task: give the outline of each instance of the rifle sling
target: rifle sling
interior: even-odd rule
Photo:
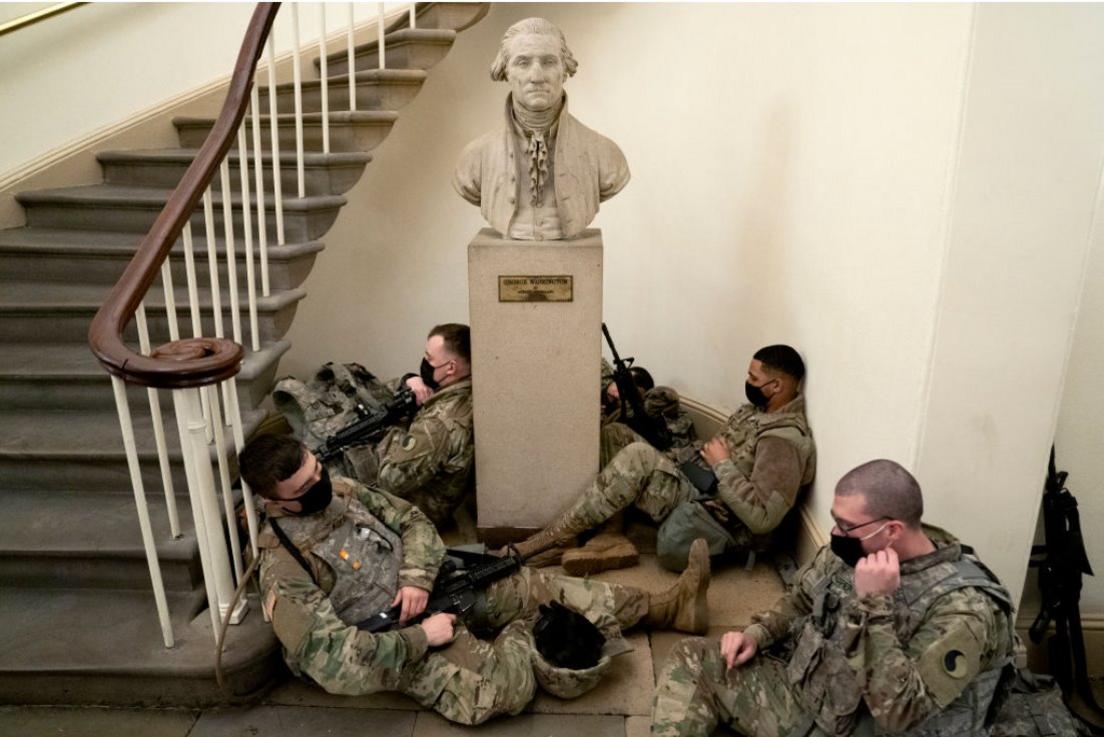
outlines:
[[[319,584],[311,568],[300,551],[291,541],[286,534],[278,524],[276,519],[270,517],[269,522],[280,543],[294,558],[308,574],[317,587]]]

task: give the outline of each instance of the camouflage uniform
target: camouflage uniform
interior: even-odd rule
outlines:
[[[1011,662],[1011,604],[1006,590],[962,551],[955,539],[939,529],[924,527],[937,551],[901,563],[901,584],[895,595],[854,596],[852,570],[825,547],[797,575],[794,586],[771,611],[753,617],[745,632],[756,640],[760,652],[745,665],[727,670],[717,643],[698,638],[681,641],[662,670],[654,702],[652,734],[667,737],[708,736],[721,720],[745,735],[782,736],[905,733],[915,737],[941,735],[969,737],[986,733],[983,723],[1003,666]]]
[[[689,545],[698,537],[706,537],[712,554],[755,544],[755,535],[771,532],[794,505],[799,488],[812,480],[815,464],[815,451],[804,413],[804,399],[799,396],[775,413],[763,413],[747,403],[731,416],[718,434],[727,440],[733,457],[716,465],[719,500],[711,510],[694,500],[700,495],[674,460],[643,441],[634,442],[621,449],[600,472],[592,485],[571,507],[545,529],[558,538],[571,536],[600,525],[618,512],[633,505],[661,524],[658,540],[660,560],[667,568],[685,568]],[[697,458],[697,447],[680,450],[679,457]],[[666,521],[676,512],[677,536]],[[683,514],[684,508],[699,513],[699,517]]]
[[[815,471],[815,448],[804,412],[804,398],[800,395],[774,412],[764,413],[750,404],[743,405],[729,418],[717,435],[727,440],[731,456],[711,469],[717,480],[716,499],[693,499],[681,505],[665,520],[657,535],[657,556],[663,566],[677,571],[685,567],[689,545],[699,537],[707,539],[712,555],[735,550],[764,550],[770,546],[770,535],[794,506],[800,489],[812,482]],[[676,453],[676,461],[694,463],[703,469],[708,467],[699,454],[701,443]]]
[[[655,386],[643,394],[644,409],[648,414],[663,418],[672,441],[671,448],[666,452],[673,453],[678,449],[691,446],[697,438],[692,419],[688,413],[681,409],[677,390],[667,386]],[[613,367],[604,357],[601,362],[601,379],[602,423],[600,441],[600,468],[604,468],[616,453],[633,442],[645,442],[643,438],[620,421],[621,414],[620,405],[608,406],[606,402],[606,393],[613,380]]]
[[[305,517],[272,514],[312,568],[313,579],[279,542],[269,524],[261,534],[261,585],[265,598],[274,593],[273,628],[283,646],[284,658],[294,674],[311,678],[330,693],[353,695],[398,690],[451,720],[475,725],[497,715],[518,713],[532,700],[536,686],[531,663],[532,643],[530,630],[538,605],[556,600],[582,613],[612,637],[641,620],[648,613],[648,595],[638,589],[554,575],[526,568],[488,588],[465,623],[501,630],[493,641],[478,640],[459,622],[452,643],[429,652],[425,633],[418,625],[376,634],[360,631],[340,618],[331,595],[341,579],[319,553],[329,537],[351,519],[375,518],[398,536],[401,559],[396,579],[380,583],[389,598],[403,585],[430,590],[445,552],[439,536],[420,511],[401,499],[370,489],[350,479],[335,478],[333,502],[322,512]],[[354,560],[342,555],[342,563],[360,572],[386,565],[386,560]]]
[[[474,468],[474,442],[471,379],[467,378],[436,391],[422,406],[406,429],[394,428],[377,446],[379,469],[376,481],[384,490],[413,502],[439,527],[447,524],[472,487]]]
[[[422,405],[406,427],[393,427],[378,443],[351,447],[327,464],[332,474],[350,476],[368,484],[376,485],[415,504],[439,527],[448,523],[472,486],[474,459],[471,381],[469,377],[439,390]],[[358,364],[340,364],[326,363],[307,384],[292,378],[281,379],[273,393],[274,403],[288,420],[295,434],[311,448],[316,448],[340,430],[357,420],[356,403],[378,409],[392,399],[402,379],[396,379],[384,384]]]

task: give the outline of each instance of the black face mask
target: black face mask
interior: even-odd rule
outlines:
[[[755,386],[749,382],[745,382],[745,394],[749,402],[760,409],[765,409],[769,403],[769,399],[764,394],[761,387]]]
[[[304,516],[316,513],[324,509],[330,504],[333,495],[332,484],[327,469],[323,466],[320,479],[303,494],[294,500],[300,504],[301,508],[299,512],[293,513],[299,516]]]
[[[426,358],[423,357],[419,369],[419,376],[427,387],[435,390],[439,388],[439,383],[435,380],[433,375],[437,367],[433,367]]]
[[[858,561],[867,555],[862,546],[862,541],[858,538],[835,534],[831,534],[830,550],[845,563],[849,567],[854,568]]]

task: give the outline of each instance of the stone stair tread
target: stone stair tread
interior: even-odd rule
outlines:
[[[112,184],[94,184],[78,186],[42,189],[23,192],[16,195],[17,200],[23,205],[48,204],[77,204],[109,207],[123,205],[164,206],[174,189]],[[348,201],[342,195],[310,195],[303,197],[284,197],[284,211],[305,210],[320,206],[343,206]],[[221,213],[222,193],[216,190],[212,195],[212,201],[217,214]],[[240,207],[241,193],[233,190],[231,200],[234,205]],[[251,192],[251,201],[255,201],[255,195]],[[197,203],[197,210],[203,206]]]
[[[182,148],[163,148],[158,149],[109,150],[98,153],[96,159],[102,163],[115,162],[143,162],[190,163],[198,153],[198,149]],[[372,153],[355,151],[356,152],[304,152],[304,163],[308,166],[323,166],[328,163],[341,164],[356,164],[367,163],[372,160]],[[280,150],[280,164],[294,166],[296,162],[296,151]],[[272,158],[271,151],[262,151],[262,161],[271,162]],[[238,162],[239,156],[234,148],[229,154],[230,162]],[[251,151],[249,164],[253,164],[253,155]],[[231,186],[238,185],[236,179]],[[254,183],[251,177],[250,184]]]
[[[392,123],[397,120],[399,115],[398,111],[380,110],[365,110],[349,111],[330,111],[329,116],[329,124],[354,124]],[[210,117],[177,116],[173,118],[173,124],[177,126],[212,125],[216,118]],[[277,122],[281,128],[288,124],[294,126],[295,117],[294,113],[278,113]],[[303,112],[304,123],[321,124],[322,116],[321,112]],[[270,116],[266,113],[260,116],[261,121],[267,121]]]
[[[385,46],[385,55],[387,49],[393,46],[412,43],[450,44],[454,42],[458,34],[456,30],[448,29],[414,28],[404,27],[386,33],[384,38]],[[378,39],[373,39],[363,44],[357,45],[354,49],[354,54],[359,56],[374,52],[378,46]],[[347,51],[328,53],[327,58],[328,64],[347,60]],[[312,61],[316,69],[320,67],[320,59],[316,58]]]
[[[172,650],[164,647],[151,591],[104,589],[0,588],[0,620],[5,623],[0,635],[0,673],[33,673],[119,674],[154,677],[211,677],[214,672],[214,643],[209,616],[204,611],[193,617],[203,604],[202,592],[166,592],[176,642]],[[251,661],[270,652],[276,644],[271,626],[262,621],[254,601],[244,623],[229,628],[223,659],[224,670],[231,671],[243,661]]]
[[[6,429],[0,440],[0,458],[13,459],[23,458],[94,459],[104,461],[125,460],[123,441],[117,415],[113,409],[13,409],[0,410],[0,425]],[[139,406],[131,401],[131,412],[139,460],[156,460],[157,452],[148,405]],[[162,400],[162,408],[167,448],[171,460],[182,458],[176,424],[171,415],[171,402]],[[243,433],[247,438],[258,427],[266,414],[266,410],[242,410]],[[226,441],[232,445],[231,429],[226,427]]]
[[[5,512],[0,517],[0,556],[27,555],[60,557],[93,553],[98,558],[144,557],[144,549],[134,499],[131,493],[102,493],[83,491],[46,493],[30,490],[4,490]],[[196,554],[194,533],[186,499],[178,498],[181,530],[181,538],[171,539],[164,497],[147,493],[147,502],[159,559],[189,562]]]
[[[145,235],[139,233],[116,231],[96,231],[73,229],[60,229],[29,226],[0,230],[0,251],[35,251],[43,253],[130,254],[134,254]],[[269,258],[275,260],[321,251],[324,245],[320,240],[280,244],[267,243]],[[193,244],[197,258],[206,258],[206,237],[204,229],[193,227]],[[244,253],[244,240],[236,236],[235,243],[239,257]],[[183,245],[179,238],[172,255],[183,258]],[[220,254],[225,250],[221,233],[215,242]],[[255,237],[254,248],[260,248]]]
[[[50,381],[68,380],[108,382],[108,375],[91,352],[86,342],[80,343],[28,344],[13,343],[6,345],[4,351],[0,352],[0,380],[11,379]],[[290,342],[281,340],[263,344],[260,351],[246,350],[239,378],[246,380],[253,378],[290,348]]]
[[[358,70],[355,74],[355,81],[360,82],[382,82],[404,84],[420,84],[428,78],[429,71],[418,69],[388,68],[389,69],[378,69]],[[340,84],[348,85],[348,75],[344,73],[327,76],[328,87]],[[294,81],[277,84],[276,88],[280,93],[294,89]],[[301,81],[302,88],[321,87],[320,79]],[[260,90],[262,94],[267,93],[267,86],[262,86]],[[347,59],[347,52],[343,52],[345,56]]]
[[[20,282],[6,283],[0,293],[0,310],[40,309],[46,307],[83,310],[98,310],[110,288],[102,285],[87,284]],[[274,291],[267,297],[257,295],[257,308],[259,312],[278,310],[290,303],[302,299],[307,294],[301,287],[287,290]],[[186,332],[188,296],[186,287],[174,283],[177,311],[182,333]],[[164,308],[164,298],[163,289],[150,289],[145,300],[147,310]],[[209,308],[212,302],[210,287],[202,287],[196,290],[201,306]],[[219,287],[223,310],[228,309],[229,302],[228,286],[224,280]],[[243,318],[247,310],[246,296],[239,289]],[[239,263],[239,268],[244,269],[244,263]]]

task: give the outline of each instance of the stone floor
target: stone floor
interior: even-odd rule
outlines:
[[[391,694],[361,697],[334,696],[292,679],[275,687],[261,703],[249,707],[196,710],[149,710],[61,707],[0,707],[0,736],[9,737],[251,737],[255,736],[304,737],[375,735],[390,737],[456,737],[473,732],[486,737],[641,737],[648,734],[650,706],[656,674],[673,645],[684,636],[677,633],[639,631],[629,637],[636,650],[616,659],[611,671],[597,689],[569,702],[540,693],[524,714],[472,728],[454,726],[402,696]],[[746,624],[749,615],[770,605],[782,591],[782,581],[771,564],[760,562],[750,570],[735,564],[715,572],[708,597],[712,625],[709,636],[717,639],[729,626]],[[659,568],[653,555],[645,555],[635,568],[601,574],[597,578],[658,590],[668,585],[676,576]]]

